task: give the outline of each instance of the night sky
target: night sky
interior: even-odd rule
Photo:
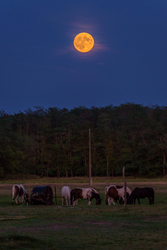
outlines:
[[[104,107],[110,105],[118,106],[127,103],[134,103],[144,105],[167,105],[167,0],[161,0],[107,0],[103,1],[87,0],[83,1],[75,0],[29,0],[25,1],[17,0],[0,0],[0,7],[0,109],[10,114],[21,112],[36,107],[42,107],[46,109],[52,107],[72,109],[79,106],[92,107]],[[81,32],[88,32],[94,37],[95,45],[91,51],[86,53],[77,52],[73,45],[74,37]]]

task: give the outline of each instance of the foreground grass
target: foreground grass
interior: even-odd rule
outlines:
[[[104,198],[104,188],[107,184],[96,184],[95,188],[97,189],[103,201],[101,206],[96,206],[93,200],[91,206],[87,206],[87,201],[79,201],[79,206],[61,206],[60,194],[62,185],[60,183],[57,187],[58,205],[48,206],[41,206],[11,205],[11,189],[7,186],[0,189],[0,245],[2,250],[7,249],[54,249],[52,250],[61,249],[126,249],[167,249],[167,241],[165,235],[167,228],[167,185],[154,184],[155,196],[155,205],[150,206],[147,199],[141,200],[141,205],[128,205],[125,209],[123,205],[109,206],[105,205]],[[135,183],[131,184],[131,188],[135,188]],[[85,184],[80,183],[78,186],[82,187]],[[141,185],[149,186],[149,182]],[[73,188],[76,184],[69,185]]]

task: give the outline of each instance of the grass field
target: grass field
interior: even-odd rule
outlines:
[[[142,187],[146,186],[153,187],[155,192],[155,205],[149,205],[148,198],[141,200],[141,205],[127,205],[126,209],[123,205],[109,206],[105,205],[104,187],[113,184],[123,184],[120,179],[93,179],[93,187],[96,188],[102,198],[102,206],[96,206],[94,199],[89,207],[86,200],[80,200],[77,206],[70,206],[66,207],[61,205],[61,189],[63,185],[68,185],[72,188],[79,187],[88,187],[88,180],[84,178],[76,179],[69,178],[59,179],[54,179],[36,180],[8,181],[4,182],[0,184],[0,249],[15,249],[19,250],[28,249],[45,249],[49,250],[62,249],[122,249],[126,250],[133,249],[140,249],[144,250],[151,249],[167,249],[167,241],[166,237],[167,227],[167,183],[166,179],[149,180],[128,180],[127,183],[132,190],[137,186]],[[57,201],[57,205],[47,206],[40,205],[36,206],[23,204],[24,205],[12,205],[11,194],[11,190],[13,183],[23,183],[28,192],[31,193],[32,188],[37,185],[49,184],[53,188],[56,184]]]

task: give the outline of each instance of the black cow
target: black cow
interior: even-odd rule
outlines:
[[[132,192],[127,201],[127,204],[131,204],[134,203],[134,205],[137,198],[138,200],[138,204],[140,204],[140,198],[144,198],[148,197],[150,206],[152,204],[154,204],[154,192],[153,188],[148,187],[142,188],[140,188],[136,187]]]

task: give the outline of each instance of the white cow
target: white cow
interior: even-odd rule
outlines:
[[[68,186],[63,186],[61,191],[62,199],[62,205],[70,205],[71,203],[70,202],[70,198],[71,188]]]
[[[21,184],[15,184],[12,188],[12,205],[14,200],[15,200],[16,204],[20,203],[20,197],[23,204],[23,202],[25,193],[26,195],[27,193],[27,192],[23,185]]]

